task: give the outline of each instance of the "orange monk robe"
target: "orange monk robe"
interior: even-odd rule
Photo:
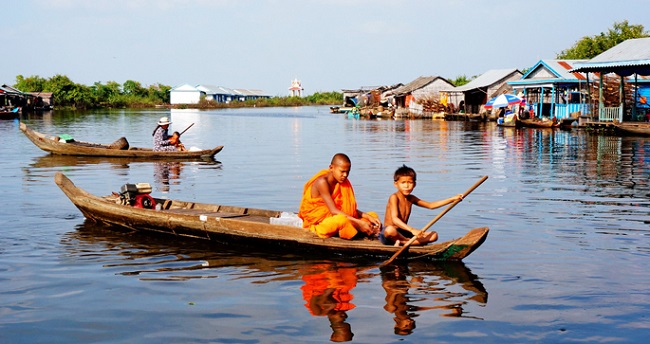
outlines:
[[[326,169],[319,172],[310,179],[305,185],[298,215],[303,221],[303,227],[309,229],[314,232],[320,237],[325,238],[335,236],[337,233],[339,237],[346,239],[351,239],[358,233],[348,218],[340,214],[336,215],[332,215],[322,197],[312,198],[311,193],[311,189],[314,182],[319,178],[328,174],[330,170]],[[358,218],[357,205],[353,189],[349,179],[344,182],[336,184],[332,193],[332,198],[334,201],[336,208],[353,217]]]

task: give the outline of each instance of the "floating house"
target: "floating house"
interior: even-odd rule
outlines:
[[[202,92],[202,96],[207,100],[214,101],[220,103],[228,103],[235,100],[235,91],[226,87],[210,85],[200,85],[195,88]]]
[[[523,73],[513,67],[512,69],[499,69],[489,70],[464,85],[453,88],[445,89],[444,92],[449,94],[450,98],[448,102],[454,105],[453,108],[459,112],[463,112],[471,114],[478,114],[482,106],[486,104],[488,100],[498,95],[511,89],[507,83],[521,78]]]
[[[34,110],[51,110],[54,104],[53,101],[53,92],[26,92],[26,94],[30,96],[31,100],[30,102]]]
[[[524,74],[520,80],[507,82],[516,94],[524,97],[528,108],[533,110],[536,118],[556,118],[563,121],[577,120],[583,114],[589,114],[591,111],[587,97],[588,91],[587,77],[584,73],[573,71],[576,64],[587,60],[556,60],[547,59],[539,61]]]
[[[598,83],[597,112],[598,121],[602,122],[645,121],[650,121],[650,107],[648,103],[650,77],[650,38],[639,38],[624,41],[589,60],[576,65],[571,72],[593,73]],[[606,79],[608,75],[616,75],[618,80],[618,100],[612,103],[610,98],[609,105],[605,94],[607,86]],[[634,83],[631,88],[625,85]],[[628,98],[633,100],[626,103]]]
[[[188,84],[185,84],[175,87],[170,90],[170,105],[181,104],[197,104],[201,101],[202,91],[193,86]]]
[[[244,101],[265,98],[270,98],[270,96],[266,94],[261,90],[253,89],[231,89],[223,86],[205,85],[201,85],[193,86],[188,84],[185,84],[175,87],[170,90],[170,104],[198,104],[203,99],[221,103],[228,103],[232,101]]]
[[[397,108],[395,115],[406,115],[421,116],[423,111],[422,105],[418,104],[418,100],[423,100],[427,98],[439,98],[442,91],[456,88],[451,82],[444,78],[437,76],[421,76],[406,84],[393,90],[394,104]]]
[[[392,104],[393,96],[392,92],[399,87],[403,85],[401,83],[393,86],[364,86],[357,89],[342,89],[343,99],[343,107],[368,106],[388,106]]]
[[[258,100],[256,99],[270,98],[270,96],[264,93],[264,91],[257,89],[233,89],[233,91],[235,95],[235,99],[239,101]]]

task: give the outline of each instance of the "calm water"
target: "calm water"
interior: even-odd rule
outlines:
[[[33,146],[19,130],[17,121],[0,121],[2,167],[0,185],[3,192],[0,240],[0,342],[5,343],[266,343],[350,341],[359,343],[426,342],[556,342],[629,343],[645,341],[650,335],[650,139],[599,135],[579,130],[570,131],[500,128],[487,124],[426,120],[357,120],[331,114],[326,107],[209,111],[98,111],[86,113],[49,113],[22,118],[32,128],[48,134],[69,134],[80,140],[110,143],[125,135],[132,146],[149,146],[157,118],[171,115],[173,131],[197,123],[183,136],[186,146],[209,147],[225,145],[214,162],[160,163],[53,157]],[[53,175],[60,170],[89,192],[105,195],[127,183],[150,182],[156,196],[296,211],[303,183],[319,169],[326,168],[333,153],[346,152],[353,161],[351,177],[361,209],[383,213],[386,200],[393,191],[392,172],[403,163],[418,170],[416,195],[431,201],[463,192],[485,174],[490,178],[431,228],[447,241],[475,227],[488,226],[491,230],[487,242],[462,263],[417,264],[379,269],[376,261],[315,260],[305,256],[273,255],[228,246],[118,232],[89,223],[54,184]],[[410,222],[420,228],[441,211],[415,209]]]

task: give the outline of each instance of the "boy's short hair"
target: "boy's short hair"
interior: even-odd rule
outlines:
[[[401,177],[407,176],[408,177],[412,177],[415,182],[416,180],[416,173],[414,169],[403,164],[403,165],[396,170],[394,174],[394,181],[396,181]]]

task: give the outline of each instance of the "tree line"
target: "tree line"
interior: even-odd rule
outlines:
[[[108,108],[151,108],[157,105],[169,106],[170,100],[170,91],[173,87],[158,83],[144,88],[140,82],[128,80],[121,84],[111,80],[105,84],[96,82],[91,86],[75,83],[65,75],[56,75],[50,78],[35,76],[26,77],[18,75],[14,87],[24,92],[51,92],[53,96],[53,103],[58,107],[77,109]],[[267,99],[262,99],[242,101],[234,101],[226,104],[204,99],[198,105],[181,105],[182,107],[213,108],[258,106],[259,107],[286,106],[319,105],[338,104],[342,102],[342,93],[336,92],[323,92],[304,97],[274,97]]]
[[[158,83],[144,88],[138,81],[128,80],[121,84],[111,80],[105,84],[96,82],[91,86],[75,83],[66,76],[62,75],[56,75],[48,79],[37,76],[26,77],[18,75],[14,87],[24,92],[53,92],[53,103],[58,107],[81,109],[100,108],[104,107],[111,108],[146,108],[158,105],[169,105],[171,87]],[[556,55],[556,59],[590,59],[618,44],[628,39],[650,37],[642,25],[630,25],[627,20],[620,22],[615,22],[612,28],[597,35],[581,38],[571,47]],[[342,103],[342,93],[336,92],[323,92],[304,97],[274,97],[267,99],[260,99],[241,102],[219,103],[204,99],[199,104],[190,106],[200,108],[213,108],[255,106],[262,107],[285,106],[322,105],[333,105]],[[464,85],[475,78],[462,75],[451,81],[456,86]]]

